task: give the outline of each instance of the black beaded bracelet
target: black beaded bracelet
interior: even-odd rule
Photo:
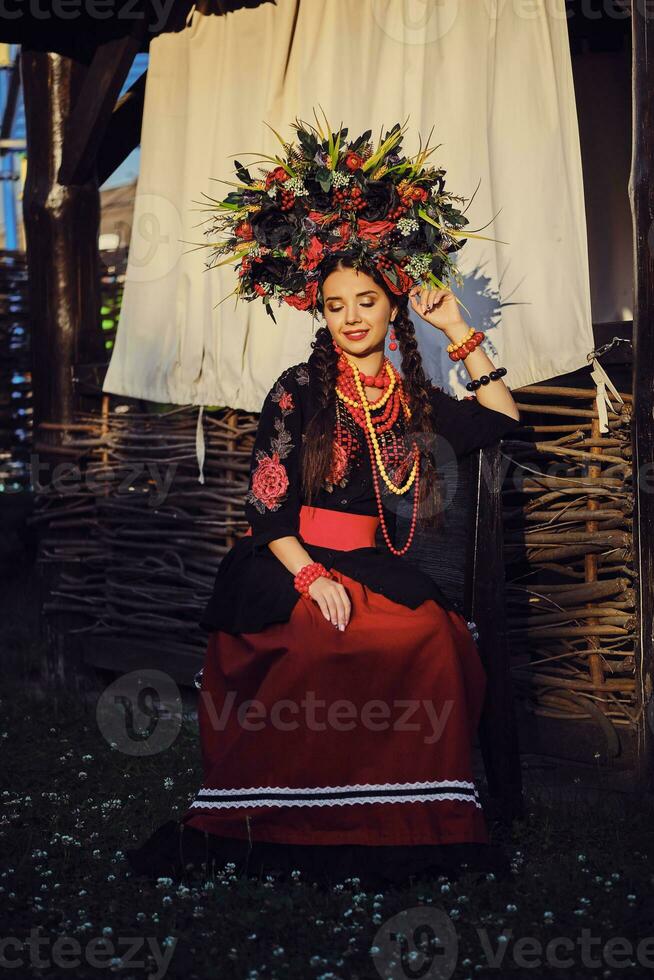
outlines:
[[[492,381],[497,380],[507,374],[507,368],[501,367],[490,372],[490,375],[484,375],[477,379],[472,380],[465,385],[468,391],[476,391],[483,385],[487,385]]]

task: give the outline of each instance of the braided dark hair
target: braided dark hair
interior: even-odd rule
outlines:
[[[335,252],[320,264],[321,285],[330,273],[340,266],[359,269],[367,274],[383,289],[391,304],[398,307],[394,328],[401,355],[401,371],[404,387],[412,414],[407,431],[418,435],[417,442],[421,454],[418,493],[418,519],[422,527],[442,527],[443,515],[441,481],[433,459],[434,427],[428,381],[425,375],[412,321],[409,316],[407,295],[399,296],[392,293],[376,268],[363,265],[350,254]],[[336,418],[336,397],[335,388],[338,375],[338,354],[334,348],[331,334],[326,325],[317,329],[308,361],[309,368],[317,380],[319,405],[306,429],[302,458],[302,489],[306,504],[311,506],[330,470],[332,461],[332,448]],[[319,290],[317,305],[321,312],[324,308]]]

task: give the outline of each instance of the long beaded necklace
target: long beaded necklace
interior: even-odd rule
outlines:
[[[404,555],[409,548],[414,535],[417,519],[420,458],[417,444],[413,441],[412,452],[414,460],[409,476],[403,486],[397,486],[386,472],[379,444],[378,435],[391,429],[396,422],[401,408],[407,421],[412,417],[404,392],[401,378],[388,358],[384,357],[383,365],[377,376],[364,375],[335,343],[335,349],[339,351],[336,395],[347,407],[350,413],[365,434],[371,461],[373,482],[382,531],[389,550],[397,556]],[[414,493],[411,524],[407,540],[402,549],[396,549],[390,539],[384,518],[378,475],[382,477],[389,490],[396,495],[404,495],[414,484]],[[383,388],[385,393],[375,402],[369,402],[363,386]],[[382,412],[373,417],[371,411]]]

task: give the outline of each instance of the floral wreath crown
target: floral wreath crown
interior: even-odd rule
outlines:
[[[424,165],[433,150],[428,144],[413,157],[402,156],[401,148],[406,126],[396,123],[373,147],[370,130],[347,142],[347,127],[333,133],[325,116],[326,129],[296,119],[292,125],[297,133],[297,142],[287,142],[273,129],[284,149],[284,157],[261,154],[262,160],[275,165],[270,169],[259,168],[260,177],[253,177],[248,169],[235,159],[235,172],[239,182],[221,181],[234,187],[222,201],[211,199],[209,226],[204,233],[210,237],[208,268],[237,261],[238,284],[231,294],[248,302],[260,298],[275,323],[270,300],[315,314],[320,304],[318,285],[321,277],[321,263],[333,252],[346,252],[355,259],[355,267],[376,268],[392,293],[403,296],[416,284],[444,288],[450,279],[462,285],[462,278],[450,256],[466,243],[461,230],[469,222],[456,205],[467,200],[445,190],[445,169]]]

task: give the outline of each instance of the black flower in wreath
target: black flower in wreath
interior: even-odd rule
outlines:
[[[399,197],[394,184],[387,180],[370,180],[366,185],[364,198],[366,206],[359,211],[359,217],[369,221],[385,220],[389,213],[399,202]]]
[[[258,258],[253,259],[251,267],[251,278],[253,283],[261,283],[273,285],[284,285],[288,278],[291,272],[291,264],[286,258],[265,255]]]
[[[251,216],[250,223],[254,237],[259,243],[269,248],[284,248],[291,243],[298,230],[297,220],[292,214],[280,211],[278,207],[263,210]]]
[[[308,201],[310,200],[312,209],[321,212],[330,212],[333,208],[331,193],[324,191],[321,185],[314,176],[305,176],[304,183],[309,193]]]

